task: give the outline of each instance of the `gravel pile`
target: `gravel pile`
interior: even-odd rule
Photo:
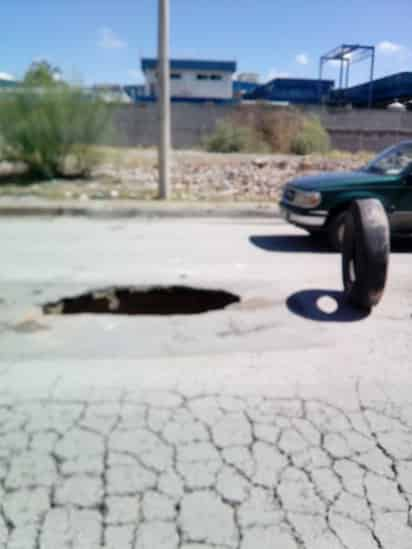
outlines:
[[[173,195],[175,199],[188,200],[269,201],[275,201],[279,198],[283,184],[296,177],[330,171],[354,170],[365,164],[366,158],[360,155],[344,156],[335,158],[315,156],[304,157],[279,155],[261,157],[248,155],[209,155],[205,153],[180,153],[175,155],[172,170]],[[152,155],[151,161],[144,160],[132,167],[124,167],[120,164],[104,164],[95,170],[90,180],[59,180],[22,186],[7,184],[7,177],[0,186],[0,195],[33,195],[47,198],[88,200],[93,199],[151,199],[157,194],[157,174],[156,157]],[[8,164],[6,172],[11,170]]]
[[[224,159],[214,162],[205,156],[204,160],[194,159],[180,159],[172,166],[172,181],[175,198],[184,199],[276,200],[279,198],[282,186],[289,180],[295,177],[329,171],[340,171],[357,169],[365,163],[365,159],[357,156],[334,159],[315,157],[293,157],[241,158],[228,156]],[[94,177],[101,180],[102,186],[107,178],[112,178],[112,184],[120,187],[119,192],[127,192],[132,199],[136,195],[155,193],[157,188],[157,169],[154,165],[141,168],[115,170],[111,165],[103,165],[95,172]]]

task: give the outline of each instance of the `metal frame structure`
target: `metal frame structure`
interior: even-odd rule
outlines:
[[[342,44],[321,57],[319,67],[319,80],[322,80],[323,70],[324,64],[331,61],[336,61],[340,62],[339,81],[339,89],[349,88],[350,70],[350,66],[355,63],[370,59],[369,97],[368,104],[370,109],[372,105],[373,95],[373,85],[375,58],[375,47],[371,46],[355,44]]]

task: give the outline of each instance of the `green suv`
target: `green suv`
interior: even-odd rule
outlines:
[[[285,185],[280,204],[281,214],[289,222],[306,230],[313,235],[326,234],[333,249],[340,250],[343,236],[343,229],[345,214],[353,200],[365,198],[375,198],[381,201],[389,217],[390,226],[393,233],[412,233],[412,141],[404,141],[398,145],[388,148],[363,168],[353,172],[328,173],[294,179]]]

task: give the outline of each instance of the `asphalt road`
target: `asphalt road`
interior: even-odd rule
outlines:
[[[37,220],[0,220],[1,257],[0,288],[0,549],[110,548],[124,549],[360,549],[409,549],[412,545],[412,405],[411,388],[412,241],[394,242],[387,290],[381,304],[367,317],[342,303],[339,257],[280,221],[201,220],[93,221],[62,218]],[[124,317],[113,315],[42,316],[42,303],[113,285],[147,285],[179,284],[228,290],[243,300],[223,310],[190,317]]]

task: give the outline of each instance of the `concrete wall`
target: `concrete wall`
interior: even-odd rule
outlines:
[[[352,151],[363,150],[378,151],[403,139],[412,139],[412,112],[394,112],[379,110],[370,111],[364,110],[340,111],[330,111],[315,109],[307,109],[319,116],[331,137],[333,148]],[[198,147],[206,136],[214,131],[217,121],[227,118],[237,109],[242,108],[230,105],[172,103],[172,134],[173,146],[177,148],[189,148]],[[158,113],[156,104],[152,103],[125,105],[118,108],[115,117],[115,125],[118,130],[120,144],[128,146],[152,146],[157,143]]]
[[[233,105],[172,103],[172,142],[176,149],[199,147],[205,137],[214,131],[217,121],[225,118],[233,112]],[[129,146],[152,146],[157,143],[159,117],[156,103],[140,103],[142,104],[125,105],[118,108],[115,114],[115,125],[121,144]]]
[[[405,139],[412,139],[412,112],[397,112],[382,110],[364,110],[338,111],[318,111],[318,114],[331,137],[333,147],[339,149],[353,151],[364,150],[379,151],[386,147]]]

